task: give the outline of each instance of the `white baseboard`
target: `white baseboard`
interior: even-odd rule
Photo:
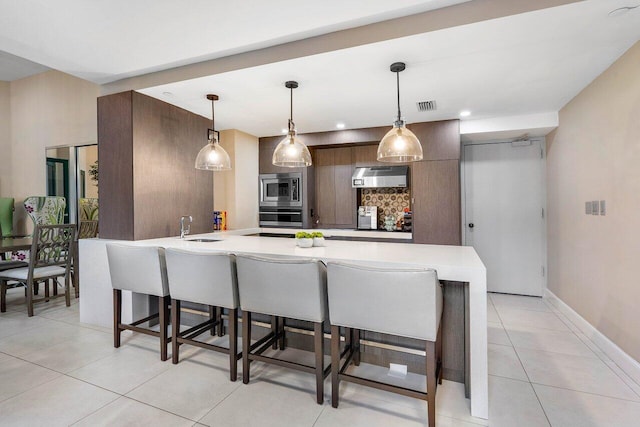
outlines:
[[[556,308],[563,314],[588,338],[607,356],[634,381],[640,385],[640,363],[633,358],[598,330],[563,301],[549,290],[545,289],[545,296],[556,303]]]

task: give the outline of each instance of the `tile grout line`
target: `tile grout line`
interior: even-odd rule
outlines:
[[[505,327],[505,331],[514,351],[523,371],[527,377],[529,385],[535,396],[546,419],[549,426],[552,425],[548,415],[538,395],[526,369],[525,368],[520,356],[516,350],[514,346],[510,336],[509,331]],[[497,309],[496,311],[501,321],[502,321],[500,314]]]
[[[553,388],[572,392],[579,393],[605,398],[617,400],[636,404],[640,405],[640,401],[636,400],[631,400],[623,398],[610,396],[579,390],[577,390],[565,387],[561,387],[556,385],[552,385],[541,383],[535,382],[530,383],[541,386]]]

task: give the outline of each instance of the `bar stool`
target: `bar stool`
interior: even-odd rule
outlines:
[[[347,381],[428,401],[428,426],[435,427],[435,407],[436,381],[441,382],[441,338],[440,323],[442,315],[443,301],[442,290],[435,270],[419,268],[376,268],[338,262],[331,262],[327,264],[329,309],[331,324],[332,390],[332,406],[337,409],[339,401],[339,381]],[[348,367],[359,352],[359,339],[357,339],[340,354],[340,327],[371,331],[426,341],[426,359],[427,393],[367,379],[346,373]],[[340,366],[342,356],[346,356],[344,364]]]
[[[112,243],[106,245],[110,273],[113,291],[114,327],[114,347],[119,348],[121,344],[121,331],[129,330],[160,338],[160,357],[162,361],[167,360],[167,347],[170,340],[168,333],[170,300],[163,248],[137,246]],[[157,296],[159,301],[158,312],[129,324],[122,324],[122,290],[143,294]],[[157,318],[159,322],[159,331],[137,326]]]
[[[237,381],[237,362],[243,353],[238,353],[237,314],[239,303],[235,259],[235,255],[223,253],[201,253],[169,248],[165,251],[168,281],[171,289],[172,323],[172,362],[177,365],[179,358],[179,347],[183,344],[188,344],[211,350],[229,354],[230,370],[230,381]],[[180,333],[181,315],[181,301],[186,301],[208,305],[210,316],[215,313],[210,319]],[[217,328],[218,336],[223,336],[223,321],[221,315],[222,308],[226,308],[228,312],[229,338],[229,347],[226,348],[194,339],[206,331],[210,331],[213,336]]]
[[[330,370],[330,366],[324,368],[324,322],[327,317],[326,286],[326,268],[319,260],[299,259],[276,259],[244,255],[237,255],[238,285],[242,313],[243,345],[243,383],[248,384],[250,376],[250,362],[256,360],[315,374],[316,378],[316,396],[318,404],[322,404],[324,399],[323,383]],[[270,315],[276,318],[289,318],[312,322],[314,326],[314,342],[315,364],[311,366],[261,355],[268,347],[280,342],[280,349],[284,349],[285,340],[284,331],[284,321],[276,321],[277,329],[251,345],[251,322],[252,312]]]

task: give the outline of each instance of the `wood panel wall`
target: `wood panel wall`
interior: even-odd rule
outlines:
[[[192,233],[203,233],[212,230],[213,192],[213,172],[195,170],[194,165],[196,154],[207,142],[207,129],[211,124],[209,120],[169,104],[136,92],[126,92],[98,98],[98,104],[100,181],[99,190],[101,225],[100,233],[103,238],[135,240],[179,235],[179,218],[183,215],[193,215]]]

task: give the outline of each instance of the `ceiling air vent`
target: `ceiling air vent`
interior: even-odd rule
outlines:
[[[417,102],[417,105],[418,111],[423,112],[430,111],[434,111],[437,109],[436,102],[435,100],[431,100],[429,101],[425,101]]]

